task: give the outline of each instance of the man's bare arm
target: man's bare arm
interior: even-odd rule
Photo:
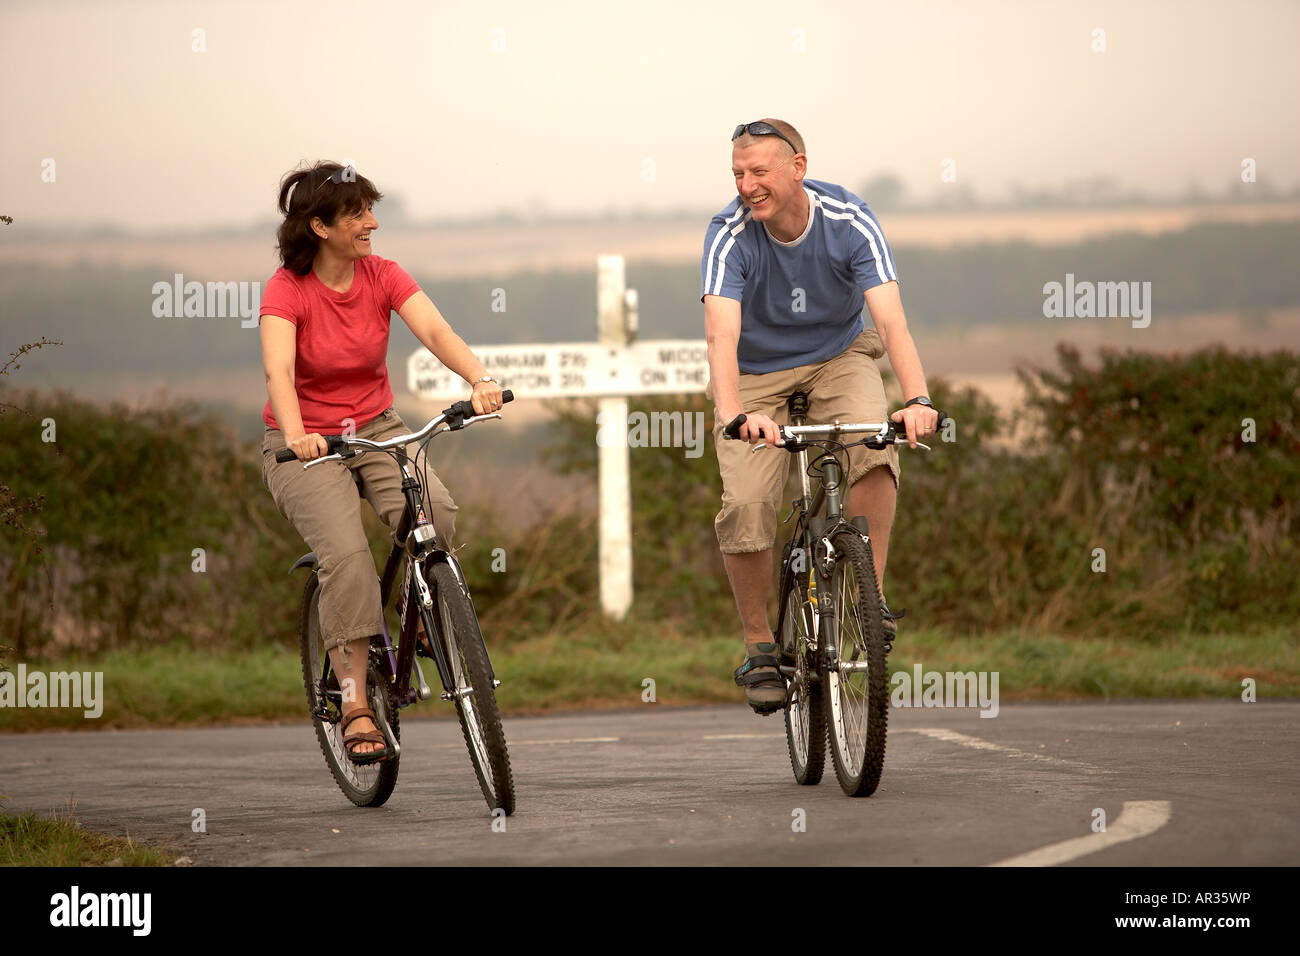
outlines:
[[[744,410],[739,395],[739,371],[737,353],[741,324],[741,306],[739,301],[716,295],[704,295],[706,336],[711,385],[717,413],[724,423],[731,421]],[[775,423],[766,415],[752,414],[740,428],[740,438],[752,442],[764,439],[770,444],[775,444],[777,433]]]
[[[726,421],[732,420],[743,411],[739,396],[739,374],[737,352],[741,323],[740,301],[716,295],[704,295],[706,337],[710,377],[714,399],[720,416]]]
[[[928,396],[928,390],[919,354],[907,325],[897,282],[891,281],[867,290],[864,294],[866,306],[887,353],[903,392],[904,400],[919,396]],[[924,406],[913,406],[890,415],[893,420],[905,422],[910,443],[914,448],[917,439],[934,432],[937,426],[937,412]]]
[[[881,339],[904,394],[904,400],[921,395],[928,395],[925,377],[917,349],[908,329],[897,282],[890,281],[864,292],[865,302],[874,325]]]

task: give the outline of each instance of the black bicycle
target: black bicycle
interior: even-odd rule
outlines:
[[[808,394],[795,391],[787,401],[792,425],[779,427],[779,447],[798,457],[802,485],[785,522],[796,519],[794,534],[784,547],[780,568],[776,638],[781,659],[780,671],[787,682],[785,715],[788,749],[794,775],[799,784],[815,785],[822,779],[828,738],[837,779],[846,794],[857,797],[872,795],[880,782],[885,750],[889,701],[885,656],[890,648],[886,635],[866,517],[845,518],[842,513],[842,480],[847,471],[838,456],[857,444],[876,449],[908,442],[902,422],[807,424]],[[724,432],[736,440],[745,416],[741,414]],[[845,444],[839,437],[866,433],[866,438]],[[813,447],[820,452],[811,462],[808,452]],[[947,416],[939,412],[940,427]]]
[[[318,618],[318,563],[314,551],[299,558],[290,570],[312,569],[302,596],[299,627],[304,683],[318,742],[333,776],[343,793],[357,806],[382,806],[396,785],[400,754],[399,710],[432,695],[416,656],[431,656],[417,644],[418,623],[422,622],[443,689],[440,697],[455,704],[476,776],[490,809],[513,813],[515,796],[507,746],[495,697],[495,678],[462,569],[454,555],[441,547],[425,508],[427,476],[416,473],[405,449],[413,442],[425,446],[434,436],[462,429],[477,422],[502,418],[498,413],[476,415],[470,402],[460,401],[447,408],[418,431],[380,442],[341,436],[325,436],[330,454],[304,463],[305,468],[378,450],[392,455],[401,468],[405,507],[395,534],[395,542],[380,579],[382,607],[387,607],[400,571],[402,586],[399,638],[394,646],[386,620],[381,621],[382,634],[372,638],[368,653],[366,680],[368,705],[387,744],[388,757],[375,763],[357,765],[348,758],[341,723],[344,694],[323,644]],[[292,449],[277,451],[277,462],[295,460]],[[512,391],[503,392],[503,403],[513,400]]]

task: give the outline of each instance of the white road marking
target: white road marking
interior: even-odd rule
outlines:
[[[614,742],[620,741],[620,737],[591,737],[587,738],[579,738],[528,740],[508,740],[508,747],[527,745],[548,745]]]
[[[1070,839],[990,864],[995,867],[1014,866],[1048,866],[1060,864],[1096,852],[1114,845],[1147,836],[1168,823],[1172,815],[1170,801],[1124,801],[1119,816],[1103,831]]]
[[[896,728],[893,733],[918,733],[935,739],[957,744],[975,749],[1005,753],[1007,756],[1038,761],[1058,766],[1065,766],[1081,768],[1087,773],[1102,774],[1114,773],[1115,771],[1103,769],[1089,763],[1065,759],[1042,754],[1024,751],[1011,747],[990,742],[944,728]]]
[[[517,747],[531,745],[554,745],[617,742],[620,737],[592,737],[590,738],[575,738],[553,739],[521,740],[507,739],[507,750],[512,750]],[[444,749],[463,750],[465,746],[463,742],[434,744],[432,749]]]

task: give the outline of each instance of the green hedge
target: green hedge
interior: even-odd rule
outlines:
[[[886,584],[891,606],[909,607],[909,622],[963,633],[1022,626],[1069,634],[1145,635],[1277,627],[1300,615],[1300,589],[1294,584],[1300,477],[1300,357],[1291,351],[1251,356],[1215,348],[1177,357],[1104,352],[1094,366],[1062,346],[1057,368],[1023,372],[1028,399],[1013,421],[1000,420],[985,395],[933,382],[933,396],[956,420],[956,442],[936,441],[933,453],[903,451],[903,480]],[[304,545],[276,510],[261,481],[259,453],[210,414],[189,405],[147,410],[92,406],[69,395],[4,392],[0,398],[30,411],[0,414],[0,483],[18,503],[44,495],[41,510],[19,516],[40,538],[6,525],[0,532],[0,641],[25,658],[171,643],[242,648],[294,642],[300,580],[285,573]],[[739,626],[712,529],[722,492],[712,449],[694,459],[673,447],[631,449],[636,616],[712,633]],[[509,528],[484,509],[464,509],[460,521],[478,542],[504,543],[507,573],[495,573],[489,545],[462,551],[481,616],[496,639],[509,641],[582,626],[599,613],[595,511],[553,514],[531,528]],[[593,477],[596,469],[595,404],[569,401],[555,407],[559,439],[545,458],[551,467]],[[711,430],[712,409],[699,395],[632,404],[632,410],[700,411]],[[387,552],[385,531],[364,508],[375,558]],[[42,442],[43,419],[55,419],[57,441]],[[205,549],[206,571],[192,571],[194,548]],[[1097,548],[1105,550],[1105,573],[1093,571]],[[1243,440],[1245,418],[1254,421],[1254,441]]]

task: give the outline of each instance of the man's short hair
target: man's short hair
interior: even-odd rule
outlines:
[[[763,118],[760,122],[767,123],[781,132],[796,148],[797,154],[806,152],[803,138],[793,125],[785,121],[773,118]],[[754,136],[746,132],[739,137],[737,141],[746,146],[768,137],[760,136]]]

